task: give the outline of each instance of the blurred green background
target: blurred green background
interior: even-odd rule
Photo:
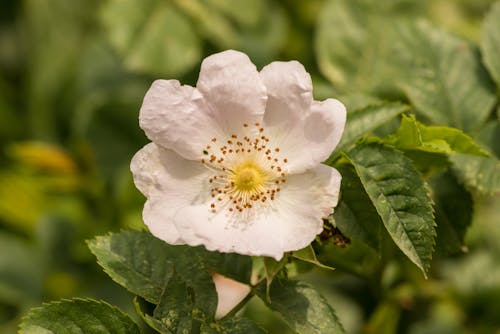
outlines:
[[[119,229],[142,228],[141,213],[144,199],[133,186],[129,166],[131,156],[148,141],[138,126],[138,113],[144,94],[153,80],[174,78],[195,86],[201,60],[209,54],[231,48],[246,52],[259,68],[272,61],[297,59],[313,76],[316,99],[336,97],[346,101],[348,107],[362,105],[374,97],[408,102],[403,94],[391,85],[398,73],[394,73],[388,57],[393,29],[406,20],[424,19],[441,28],[475,43],[479,43],[483,19],[493,1],[485,0],[330,0],[135,0],[2,0],[0,11],[0,333],[15,333],[20,318],[29,308],[50,300],[76,296],[101,298],[132,312],[131,296],[109,279],[96,264],[85,243],[85,239]],[[330,264],[340,269],[333,272],[307,268],[297,268],[304,278],[314,283],[328,298],[349,333],[500,333],[500,256],[499,195],[485,196],[471,190],[475,201],[473,223],[466,236],[467,250],[454,256],[436,257],[428,281],[406,261],[385,263],[382,272],[372,275],[370,269],[378,259],[357,259],[355,245],[342,248],[332,245]],[[498,157],[499,128],[497,116],[489,115],[486,131],[464,128]],[[245,312],[274,333],[287,333],[280,321],[254,300]]]

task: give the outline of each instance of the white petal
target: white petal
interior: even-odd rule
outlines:
[[[218,130],[210,111],[200,92],[190,86],[185,85],[181,86],[177,80],[155,80],[145,96],[140,112],[140,125],[150,140],[165,148],[173,150],[187,159],[197,159],[202,155],[203,149]]]
[[[164,149],[154,143],[150,143],[137,152],[131,161],[131,169],[136,187],[148,198],[143,211],[143,219],[153,235],[171,244],[184,244],[182,237],[173,222],[175,216],[180,209],[198,203],[207,201],[202,194],[209,194],[206,188],[207,170],[200,162],[187,160],[170,150]]]
[[[247,296],[250,292],[250,287],[247,285],[228,278],[222,275],[213,272],[212,276],[215,287],[217,292],[218,300],[217,306],[215,314],[215,320],[220,319],[226,315]]]
[[[261,70],[260,75],[267,89],[268,100],[264,117],[266,128],[276,126],[288,126],[288,127],[304,117],[309,110],[312,102],[312,84],[310,75],[308,74],[302,64],[296,61],[291,61],[287,62],[273,62],[266,66]]]
[[[261,124],[265,108],[267,98],[266,89],[255,66],[245,54],[234,50],[230,50],[212,55],[204,59],[202,63],[199,78],[197,83],[197,87],[211,107],[213,113],[226,134],[238,133],[241,129],[244,122],[251,124],[258,122]]]
[[[270,256],[280,260],[283,256],[284,252],[301,249],[311,243],[317,234],[322,231],[322,218],[327,216],[337,203],[341,176],[335,169],[320,164],[315,168],[302,174],[291,175],[274,201],[252,209],[255,214],[246,221],[242,215],[241,220],[235,222],[233,217],[229,216],[223,211],[215,215],[210,214],[208,202],[203,204],[182,209],[176,216],[176,225],[186,243],[193,246],[203,244],[208,250],[224,252],[232,252],[256,256]]]
[[[281,156],[289,161],[286,167],[288,173],[300,173],[316,166],[327,158],[331,153],[339,142],[344,129],[346,118],[346,111],[344,105],[336,99],[328,99],[321,102],[313,101],[311,105],[310,110],[305,112],[303,118],[290,118],[287,124],[283,123],[269,128],[265,122],[264,124],[274,145],[280,148]],[[295,124],[291,124],[292,119]]]

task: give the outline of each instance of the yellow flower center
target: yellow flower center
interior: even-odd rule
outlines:
[[[228,139],[213,137],[203,151],[204,158],[201,159],[201,163],[213,172],[208,180],[211,196],[213,200],[210,204],[210,211],[217,214],[222,208],[230,212],[241,212],[270,201],[274,201],[286,179],[285,166],[288,162],[288,158],[284,157],[279,147],[273,146],[268,137],[264,135],[264,130],[258,122],[253,130],[245,123],[242,130],[242,134],[232,134]]]
[[[232,178],[234,183],[234,189],[237,191],[243,191],[251,193],[255,192],[264,185],[265,178],[265,174],[262,169],[252,162],[248,162],[243,164],[236,167],[233,172],[234,174]]]

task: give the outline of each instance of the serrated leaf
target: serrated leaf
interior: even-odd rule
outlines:
[[[459,179],[469,187],[486,194],[500,193],[500,160],[494,157],[486,158],[462,154],[457,154],[450,157],[452,164],[452,168]]]
[[[497,1],[491,8],[484,21],[483,26],[482,37],[480,47],[481,45],[482,56],[485,64],[496,83],[500,88],[500,33],[499,35],[500,27],[500,1]]]
[[[324,298],[312,287],[306,283],[298,281],[276,280],[271,287],[270,294],[270,302],[266,299],[263,287],[257,289],[257,295],[266,303],[269,308],[278,313],[292,330],[299,334],[303,334],[344,333],[344,330],[333,310]]]
[[[399,152],[389,147],[376,143],[359,144],[355,149],[347,153],[347,156],[355,168],[366,191],[393,240],[403,253],[422,270],[425,276],[430,263],[436,234],[431,202],[425,183],[407,158]]]
[[[252,266],[251,257],[234,254],[226,254],[215,252],[210,252],[201,247],[175,246],[170,245],[156,238],[149,233],[136,231],[124,231],[122,232],[98,237],[88,242],[90,248],[107,274],[116,282],[152,303],[158,304],[161,294],[172,274],[174,269],[187,281],[198,279],[197,272],[216,272],[228,277],[249,284]]]
[[[337,151],[345,148],[352,144],[362,136],[368,134],[377,128],[386,123],[398,115],[408,110],[409,106],[399,103],[377,103],[379,104],[370,105],[363,108],[348,112],[347,115],[346,127],[341,140],[337,147]]]
[[[478,129],[487,118],[495,104],[495,96],[493,92],[493,87],[484,69],[481,64],[477,50],[465,41],[438,29],[425,22],[421,21],[415,24],[399,26],[400,37],[396,52],[401,68],[407,69],[405,74],[401,73],[399,77],[399,84],[419,113],[425,116],[434,123],[456,127],[469,132]]]
[[[24,318],[21,325],[20,334],[72,334],[76,333],[97,334],[140,334],[140,330],[133,320],[127,315],[118,309],[106,303],[101,301],[81,299],[74,299],[49,303],[37,308],[33,308]]]
[[[475,143],[472,138],[458,129],[442,126],[427,126],[417,121],[413,115],[411,116],[402,115],[401,125],[394,135],[390,136],[386,141],[399,149],[410,150],[419,150],[427,152],[444,154],[461,153],[483,156],[488,156],[488,153]]]
[[[172,274],[174,265],[172,261],[178,257],[181,250],[173,247],[169,247],[165,242],[155,238],[148,233],[144,232],[130,231],[122,232],[105,236],[100,236],[88,242],[89,247],[92,252],[97,258],[99,264],[103,267],[105,271],[114,281],[123,286],[133,293],[142,297],[152,303],[157,304],[165,286]]]
[[[436,250],[443,254],[450,254],[465,250],[464,241],[465,233],[472,221],[473,207],[473,200],[471,194],[460,185],[451,173],[445,173],[432,177],[429,182],[432,188],[436,211],[437,235]]]
[[[335,268],[330,267],[319,262],[319,261],[316,256],[315,252],[312,246],[310,245],[302,249],[296,251],[292,251],[291,256],[302,261],[310,263],[321,268],[330,270],[334,270]]]
[[[201,334],[265,334],[266,332],[252,321],[246,318],[231,317],[231,318],[225,319],[219,322],[208,324],[202,324],[201,330]]]
[[[379,250],[380,236],[380,229],[383,225],[379,215],[365,191],[358,176],[353,168],[347,165],[343,165],[337,167],[342,176],[341,192],[342,196],[339,204],[335,209],[333,215],[337,227],[345,234],[352,239],[361,241],[368,245],[377,251]]]
[[[126,66],[135,71],[171,76],[183,74],[197,64],[201,58],[200,41],[189,20],[170,3],[159,0],[145,0],[138,3],[132,0],[109,0],[101,8],[100,17],[109,41],[123,58]]]

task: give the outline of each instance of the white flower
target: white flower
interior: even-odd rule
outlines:
[[[322,218],[330,214],[337,203],[341,177],[335,169],[320,163],[327,158],[339,141],[344,128],[346,115],[344,105],[333,98],[320,102],[313,100],[311,78],[302,65],[296,61],[271,63],[258,72],[247,56],[240,52],[230,50],[207,57],[203,62],[196,87],[181,85],[175,80],[156,80],[145,96],[140,112],[140,126],[152,142],[140,150],[133,158],[131,168],[136,186],[147,198],[143,213],[143,219],[153,235],[171,244],[204,245],[208,250],[270,256],[279,260],[285,252],[300,249],[308,245],[322,229]]]

